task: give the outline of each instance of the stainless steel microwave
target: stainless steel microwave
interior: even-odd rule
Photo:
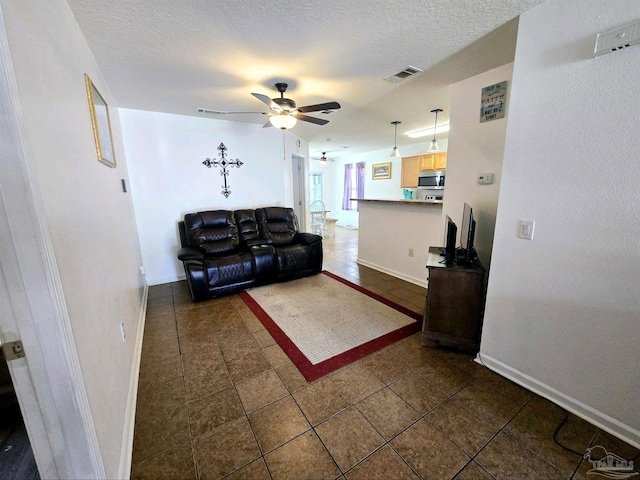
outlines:
[[[425,171],[419,172],[418,177],[418,188],[425,189],[442,190],[445,186],[445,170],[439,171]]]

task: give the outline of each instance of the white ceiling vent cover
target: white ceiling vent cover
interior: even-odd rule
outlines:
[[[423,72],[423,70],[419,68],[410,65],[398,73],[397,73],[384,78],[386,80],[393,83],[397,83],[402,81],[409,77],[417,74]]]
[[[640,43],[640,19],[631,23],[611,29],[607,31],[598,34],[596,38],[596,43],[594,51],[594,56],[598,56],[620,50]]]

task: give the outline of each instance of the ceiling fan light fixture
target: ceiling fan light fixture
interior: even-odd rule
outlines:
[[[435,109],[431,111],[431,113],[435,113],[435,118],[434,127],[433,138],[428,149],[428,151],[432,152],[440,150],[436,139],[437,124],[437,121],[438,113],[444,111],[441,109]]]
[[[322,152],[322,158],[321,156],[320,161],[322,164],[326,164],[327,160],[326,156],[326,152]]]
[[[296,125],[297,119],[292,115],[287,112],[283,112],[276,115],[271,115],[270,120],[271,124],[275,127],[284,130],[289,129]]]
[[[395,130],[394,135],[394,146],[390,155],[390,157],[400,157],[401,155],[397,146],[397,126],[402,122],[398,121],[394,121],[390,123],[394,126]]]

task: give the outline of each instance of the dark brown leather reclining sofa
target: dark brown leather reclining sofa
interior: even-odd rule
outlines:
[[[177,256],[183,263],[192,299],[198,301],[233,293],[247,288],[316,274],[322,270],[323,253],[321,236],[309,233],[300,233],[297,219],[293,209],[280,207],[262,208],[231,211],[227,210],[217,210],[185,214],[183,221],[178,222],[182,247]]]

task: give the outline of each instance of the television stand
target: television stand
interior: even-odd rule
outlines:
[[[466,265],[442,263],[441,247],[430,247],[427,265],[429,276],[422,332],[422,345],[429,347],[445,346],[454,347],[466,353],[475,354],[479,349],[485,297],[485,285],[486,271],[478,261]]]

